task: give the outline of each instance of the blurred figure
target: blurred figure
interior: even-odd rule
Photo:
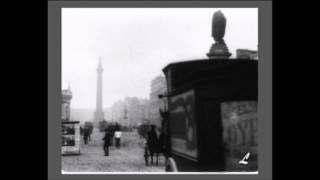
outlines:
[[[105,135],[103,139],[101,140],[104,140],[104,144],[103,148],[105,155],[105,156],[109,156],[109,147],[111,142],[112,134],[109,130],[106,130],[105,133]]]
[[[92,126],[90,127],[89,128],[89,137],[88,138],[90,142],[91,140],[91,135],[93,131],[93,126]]]
[[[148,148],[147,141],[148,140],[144,139],[144,148],[145,146],[144,153],[145,162],[146,166],[150,165],[148,163]]]
[[[82,137],[84,133],[83,132],[83,128],[84,127],[80,126],[80,134]]]
[[[121,136],[122,132],[120,131],[116,131],[115,134],[116,147],[119,148],[120,148],[120,144]]]
[[[86,121],[84,124],[84,128],[87,129],[88,133],[88,141],[91,141],[91,136],[93,129],[93,123],[91,122]]]
[[[115,133],[115,137],[116,147],[119,148],[120,148],[120,142],[122,133],[120,127],[121,126],[117,123],[116,122]]]
[[[84,133],[83,137],[84,139],[84,143],[87,144],[88,144],[88,139],[90,135],[90,133],[89,129],[85,127],[83,131],[85,131],[82,133]]]

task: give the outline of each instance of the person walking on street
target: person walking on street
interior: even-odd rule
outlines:
[[[122,132],[119,130],[121,129],[119,124],[117,123],[116,122],[115,129],[115,135],[116,147],[119,148],[120,148],[120,143]]]
[[[103,137],[104,142],[103,151],[104,149],[105,156],[109,156],[109,148],[112,136],[110,131],[108,130],[106,130],[104,138]]]
[[[121,131],[115,131],[115,135],[116,147],[119,148],[120,148],[120,145],[121,133],[122,135]]]
[[[88,144],[89,133],[89,129],[85,127],[84,130],[84,134],[83,139],[84,137],[84,143],[87,144]]]

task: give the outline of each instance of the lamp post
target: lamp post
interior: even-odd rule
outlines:
[[[167,112],[168,110],[168,103],[167,105],[168,101],[168,98],[169,96],[167,92],[166,92],[162,94],[161,94],[158,95],[159,100],[160,99],[166,98],[164,100],[164,105],[163,112]],[[161,112],[161,109],[160,110]]]
[[[158,98],[161,99],[165,98],[164,103],[164,107],[162,111],[160,108],[160,114],[162,118],[161,126],[162,133],[164,133],[164,152],[166,159],[166,164],[170,163],[169,162],[169,160],[171,149],[171,143],[170,139],[171,135],[170,130],[170,126],[169,122],[170,118],[168,103],[168,98],[170,97],[168,93],[166,91],[164,94],[160,94],[159,93]],[[166,170],[168,170],[168,166],[166,166]]]

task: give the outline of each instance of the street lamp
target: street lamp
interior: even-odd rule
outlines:
[[[158,94],[158,97],[159,99],[166,98],[164,101],[164,112],[168,111],[168,110],[167,106],[168,108],[167,104],[168,98],[169,96],[167,92],[166,92],[162,94]]]

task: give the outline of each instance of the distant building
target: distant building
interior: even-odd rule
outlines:
[[[239,59],[253,59],[258,60],[258,51],[246,49],[237,49],[236,52],[236,58]]]
[[[160,75],[160,76],[155,77],[151,82],[151,88],[149,106],[149,118],[152,124],[154,124],[158,127],[162,126],[161,125],[161,122],[160,109],[164,109],[165,103],[163,99],[159,99],[159,97],[158,95],[166,93],[167,90],[166,81],[165,77]]]
[[[119,123],[124,126],[126,126],[128,123],[126,119],[124,119],[125,105],[124,101],[122,100],[120,100],[114,103],[113,104],[110,111],[111,115],[109,115],[107,116],[109,117],[111,116],[111,121],[114,121]],[[109,120],[110,122],[110,119],[107,119],[107,121]]]
[[[70,86],[68,89],[64,90],[62,90],[62,104],[61,119],[64,121],[70,121],[70,106],[72,97],[72,93],[70,89]]]
[[[128,112],[128,116],[129,126],[134,127],[132,126],[136,126],[140,123],[145,119],[147,118],[146,114],[146,110],[147,106],[146,105],[148,101],[148,100],[138,98],[134,97],[130,98],[126,98],[125,103],[126,101],[126,105]]]
[[[80,121],[81,125],[82,124],[87,121],[93,122],[94,112],[95,114],[95,109],[78,108],[72,108],[71,106],[70,118],[73,120]]]
[[[147,104],[148,100],[135,97],[127,97],[123,100],[120,100],[114,103],[111,108],[110,108],[106,114],[106,120],[109,121],[117,122],[124,126],[131,127],[137,126],[137,125],[143,121],[143,120],[148,118],[148,112],[147,110],[148,106]]]
[[[104,116],[105,118],[104,119],[109,122],[114,121],[113,118],[112,113],[112,109],[110,106],[109,108],[105,108],[104,111]]]
[[[140,107],[141,119],[138,123],[138,124],[150,119],[150,114],[149,101],[148,99],[145,99],[141,100],[141,102]]]

